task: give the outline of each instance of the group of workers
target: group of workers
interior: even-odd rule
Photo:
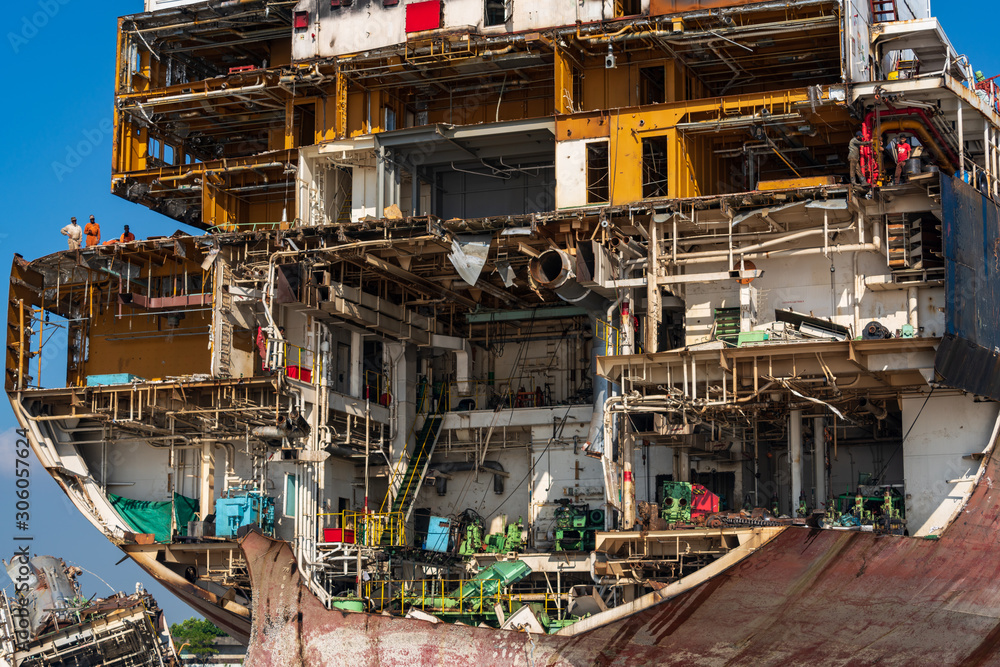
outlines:
[[[95,216],[91,215],[87,224],[82,228],[78,225],[76,217],[71,217],[70,224],[61,229],[61,233],[68,238],[68,249],[73,250],[81,249],[81,242],[85,238],[85,247],[91,247],[102,245],[100,227],[96,221]],[[130,231],[129,225],[125,225],[123,234],[119,237],[113,238],[103,242],[103,245],[112,245],[118,243],[126,243],[134,241],[135,237]]]
[[[861,146],[872,146],[872,140],[864,141],[862,131],[857,131],[854,138],[849,142],[848,151],[848,158],[850,169],[850,180],[852,185],[868,185],[868,180],[860,167],[861,151]],[[908,135],[903,134],[896,140],[890,141],[887,148],[894,158],[896,163],[894,178],[894,185],[900,185],[904,166],[912,155],[913,149]]]

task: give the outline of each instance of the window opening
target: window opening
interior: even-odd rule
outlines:
[[[605,141],[587,143],[587,203],[601,203],[610,201],[609,144]]]

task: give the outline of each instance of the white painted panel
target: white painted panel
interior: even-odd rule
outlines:
[[[353,176],[352,207],[351,219],[356,221],[369,215],[376,216],[376,188],[377,176],[375,167],[353,167]]]
[[[205,0],[145,0],[145,11],[150,12],[176,8],[184,6],[201,5],[208,5],[209,3]]]
[[[586,160],[586,145],[591,141],[584,140],[556,142],[556,208],[560,209],[584,206],[587,202]]]
[[[911,534],[921,527],[939,505],[956,496],[956,485],[946,481],[975,475],[980,463],[963,457],[983,450],[986,446],[997,418],[998,406],[993,403],[978,403],[970,396],[935,396],[928,400],[923,397],[904,398],[902,402],[902,426],[904,434],[913,427],[903,446],[904,472],[906,479],[906,504],[907,524]],[[919,419],[914,427],[919,412]]]
[[[292,52],[293,60],[342,55],[404,43],[406,39],[405,24],[406,6],[419,0],[410,0],[391,7],[384,7],[381,0],[355,0],[351,6],[333,9],[326,0],[302,0],[295,5],[295,11],[310,11],[311,27],[306,30],[294,32]],[[491,34],[537,30],[593,22],[613,15],[611,0],[579,2],[531,2],[527,0],[513,0],[513,15],[507,25],[484,27],[484,0],[447,0],[443,5],[442,28],[452,30],[466,29],[473,33]],[[642,11],[648,13],[648,0],[643,0]]]

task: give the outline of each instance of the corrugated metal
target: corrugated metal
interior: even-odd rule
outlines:
[[[1000,279],[1000,208],[967,183],[942,174],[941,179],[944,254],[946,262],[946,320],[947,334],[937,354],[935,368],[946,384],[983,396],[1000,400]]]
[[[254,626],[248,663],[257,666],[314,665],[544,665],[553,666],[620,665],[958,665],[1000,664],[1000,494],[993,491],[994,480],[1000,480],[1000,465],[992,458],[965,511],[939,541],[792,527],[740,563],[686,593],[617,622],[576,636],[537,636],[381,616],[327,611],[297,580],[295,562],[288,545],[252,533],[243,540],[254,587]]]

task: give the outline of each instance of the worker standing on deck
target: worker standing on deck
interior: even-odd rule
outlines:
[[[135,240],[135,236],[131,233],[128,225],[124,225],[124,232],[121,236],[119,240],[123,243],[131,242]]]
[[[900,137],[899,141],[895,148],[896,167],[894,181],[895,185],[901,185],[901,180],[902,172],[905,162],[910,158],[911,152],[911,147],[905,135]]]
[[[79,249],[83,231],[79,226],[75,217],[71,217],[71,223],[63,228],[62,228],[61,233],[68,238],[68,249],[73,250]]]
[[[864,175],[860,167],[860,159],[861,155],[860,150],[862,146],[870,146],[872,141],[863,141],[863,135],[861,131],[857,131],[854,137],[849,143],[849,150],[848,157],[850,168],[850,176],[851,184],[856,185],[867,184],[867,180]]]
[[[95,222],[95,217],[91,214],[89,221],[84,228],[84,233],[86,236],[86,247],[101,245],[101,234],[99,225]]]

